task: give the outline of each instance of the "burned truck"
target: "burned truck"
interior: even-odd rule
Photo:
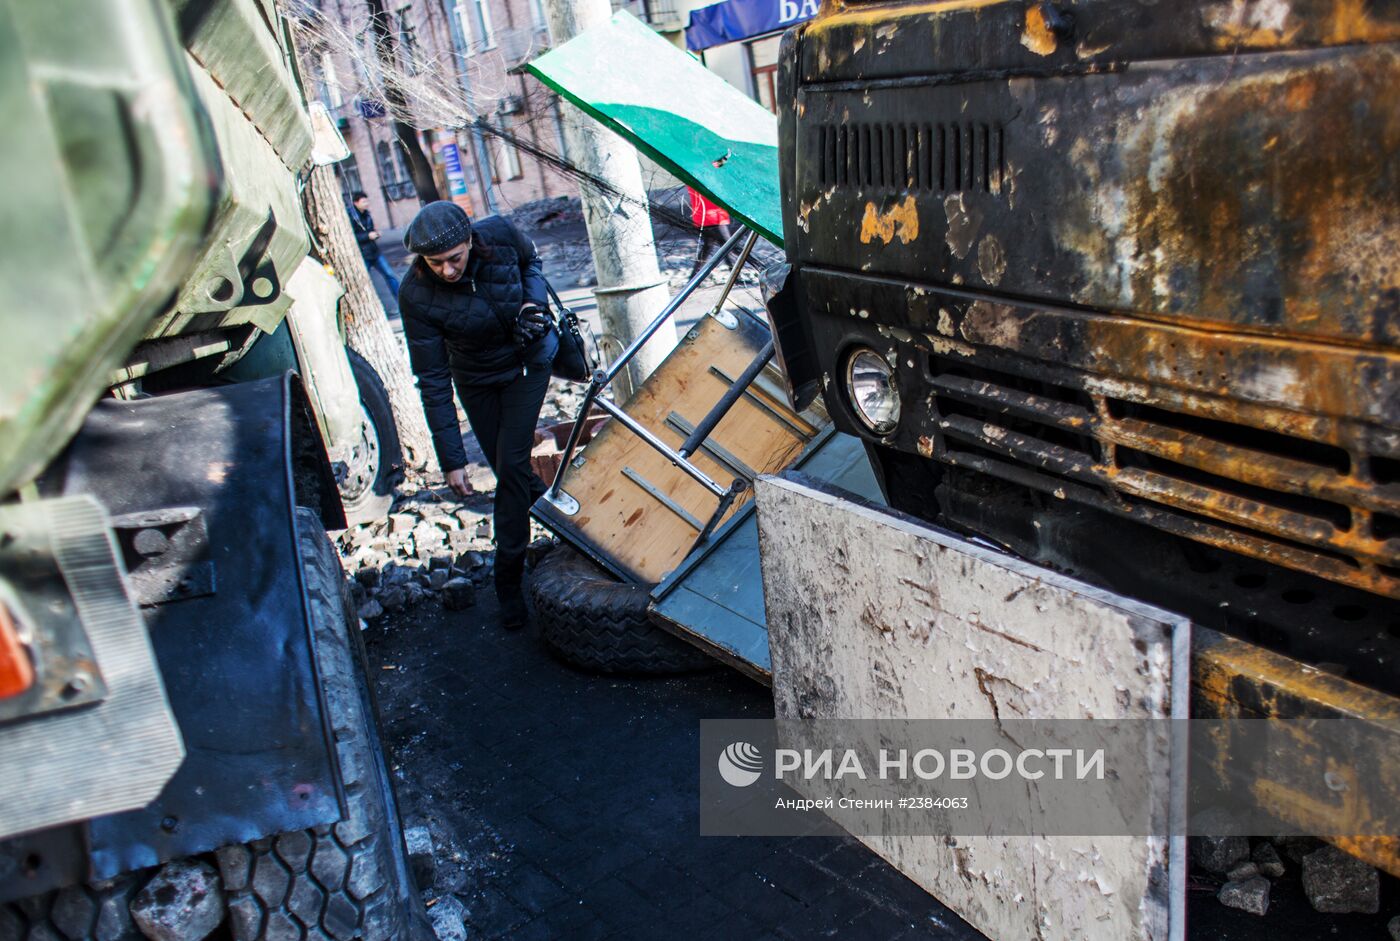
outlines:
[[[1190,618],[1195,629],[1190,669],[1192,716],[1350,717],[1392,724],[1400,711],[1400,218],[1400,7],[1312,0],[1288,3],[998,2],[918,4],[836,3],[785,36],[780,68],[779,166],[790,297],[770,306],[779,355],[798,404],[821,395],[836,427],[864,441],[892,507],[950,530],[992,541],[1019,558]],[[1303,798],[1294,781],[1277,781],[1279,814],[1297,826],[1332,819],[1336,804]],[[1337,842],[1377,867],[1400,875],[1400,842],[1394,836]],[[1325,774],[1300,753],[1297,778]]]
[[[313,134],[283,20],[270,0],[59,2],[0,2],[0,111],[7,127],[0,192],[6,211],[0,258],[0,704],[0,939],[139,939],[132,902],[154,876],[197,922],[181,936],[203,936],[224,920],[228,937],[414,938],[422,908],[407,871],[390,778],[378,744],[359,628],[327,529],[386,508],[397,438],[375,371],[346,348],[336,323],[339,286],[309,251],[299,185],[312,167]]]

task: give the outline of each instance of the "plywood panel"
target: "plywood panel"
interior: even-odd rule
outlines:
[[[619,423],[610,420],[567,470],[562,487],[581,507],[573,517],[551,515],[550,524],[575,541],[582,542],[630,578],[647,583],[658,581],[684,558],[720,502],[707,489]],[[624,408],[629,415],[673,448],[679,448],[686,436],[666,421],[674,414],[693,428],[729,388],[716,371],[731,378],[739,375],[769,339],[766,325],[742,311],[734,329],[707,315],[697,324]],[[708,441],[754,473],[773,473],[790,465],[818,430],[815,416],[797,416],[771,392],[771,381],[766,381],[734,406],[711,435]],[[726,487],[737,477],[734,470],[702,450],[691,461],[716,482]],[[647,491],[648,486],[664,495],[677,509]],[[730,512],[747,502],[746,494]]]
[[[780,719],[818,718],[973,719],[1039,719],[1159,719],[1183,714],[1190,630],[1184,619],[1122,599],[894,515],[779,478],[759,481],[757,501],[776,716]],[[1161,941],[1182,935],[1183,868],[1165,836],[959,836],[860,836],[867,845],[995,941],[1035,938],[1045,941]],[[1146,756],[1147,808],[1156,834],[1163,834],[1182,807],[1170,777],[1174,747],[1165,733]],[[997,822],[988,820],[984,833],[996,833]],[[972,782],[972,807],[980,805]]]

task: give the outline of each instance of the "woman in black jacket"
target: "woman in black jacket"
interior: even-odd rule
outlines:
[[[558,341],[547,314],[547,295],[541,262],[532,242],[504,218],[490,217],[473,223],[459,205],[441,200],[423,207],[405,232],[404,245],[417,255],[400,289],[398,299],[412,366],[441,468],[451,489],[461,497],[471,493],[465,474],[466,457],[452,394],[459,396],[473,432],[497,478],[494,517],[496,543],[495,582],[506,628],[522,627],[527,616],[521,586],[529,531],[528,507],[547,489],[528,463]]]

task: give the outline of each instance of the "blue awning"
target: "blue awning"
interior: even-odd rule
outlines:
[[[718,3],[694,10],[690,13],[686,33],[686,48],[696,51],[780,30],[814,17],[818,10],[818,0],[724,0]]]

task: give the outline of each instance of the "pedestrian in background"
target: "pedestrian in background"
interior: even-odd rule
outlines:
[[[688,188],[690,209],[693,223],[699,228],[700,242],[696,260],[690,273],[689,279],[694,279],[704,265],[731,237],[729,214],[722,208],[707,200],[693,188]]]
[[[531,505],[547,488],[529,464],[535,431],[559,342],[547,309],[547,289],[535,245],[507,220],[494,216],[472,222],[460,205],[441,200],[424,206],[405,231],[404,246],[417,256],[407,272],[398,299],[411,361],[440,465],[450,488],[463,498],[472,492],[465,475],[466,456],[453,395],[459,397],[471,428],[498,480],[493,513],[496,547],[494,577],[505,628],[523,627],[527,616],[522,587]]]
[[[349,214],[359,249],[367,269],[372,272],[377,271],[384,279],[390,293],[396,296],[400,289],[400,282],[393,272],[388,262],[384,257],[378,244],[380,233],[375,229],[373,219],[369,209],[369,197],[363,192],[358,191],[352,194],[352,203]]]

